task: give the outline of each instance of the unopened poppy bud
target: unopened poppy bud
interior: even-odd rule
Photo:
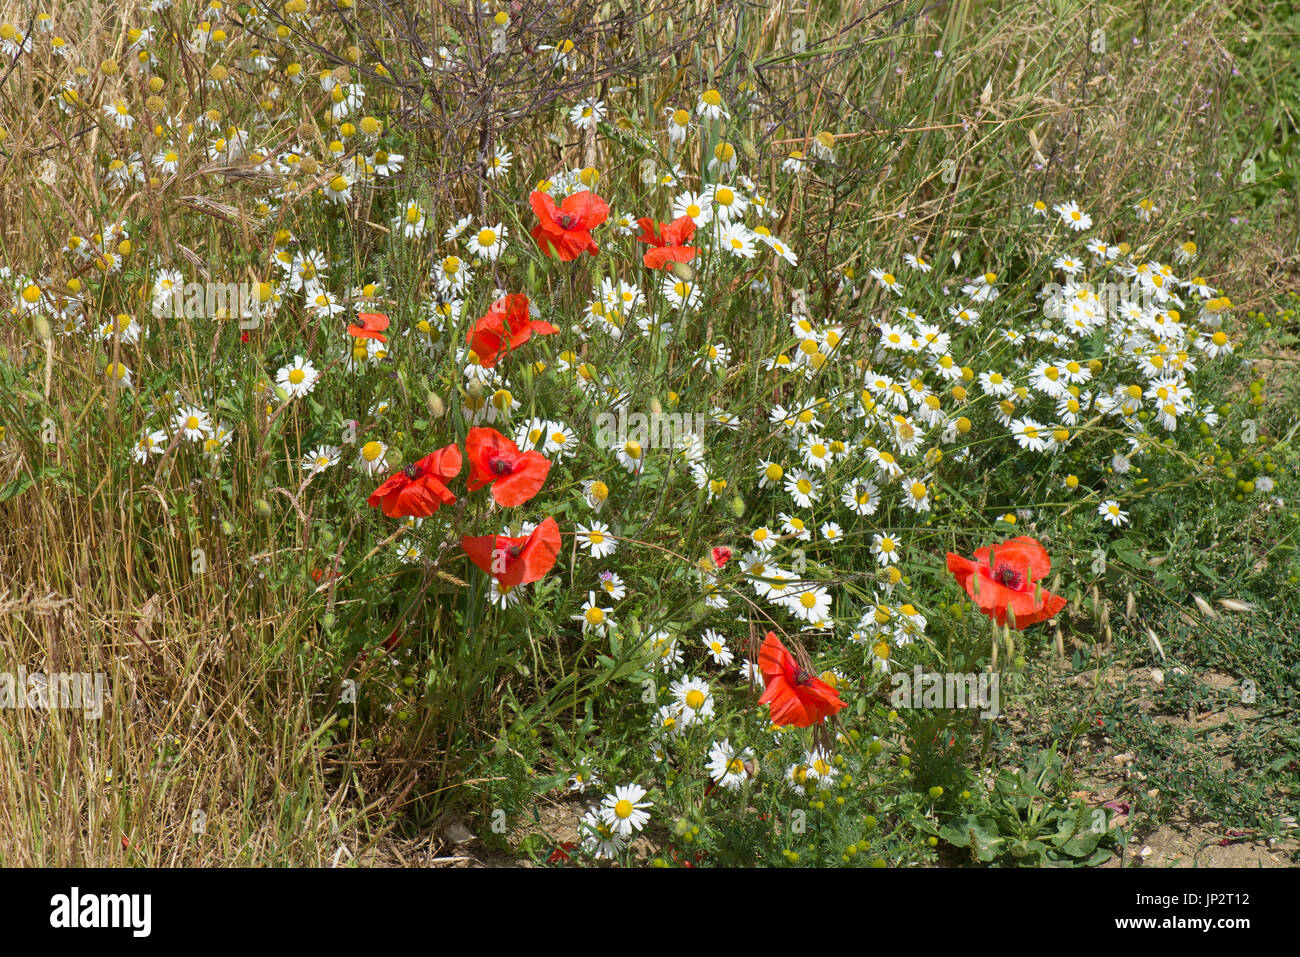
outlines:
[[[321,616],[321,624],[324,629],[328,631],[333,629],[336,623],[336,616],[331,612],[327,612]]]
[[[741,518],[745,513],[745,504],[744,500],[741,496],[737,495],[731,499],[730,507],[732,514],[737,518]]]
[[[47,340],[52,339],[53,335],[52,328],[47,318],[42,315],[37,315],[33,321],[34,330],[39,338],[43,340]]]
[[[671,264],[671,270],[676,277],[681,280],[687,282],[692,281],[694,276],[693,269],[686,263],[675,262]]]
[[[236,531],[234,524],[228,520],[222,520],[220,524],[220,529],[223,535],[228,537],[234,535]]]
[[[255,501],[254,506],[255,510],[262,516],[270,516],[272,513],[272,507],[268,501],[262,498],[260,498]]]
[[[466,390],[469,395],[474,398],[481,398],[484,392],[484,388],[481,381],[477,379],[472,379],[469,383]]]
[[[445,413],[445,404],[439,395],[431,391],[426,396],[426,404],[433,419],[440,419]]]

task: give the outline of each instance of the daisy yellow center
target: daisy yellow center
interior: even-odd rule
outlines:
[[[291,384],[297,385],[302,383],[305,378],[305,372],[301,369],[292,369],[288,375],[288,379]]]
[[[585,613],[586,621],[593,626],[599,625],[604,622],[605,616],[604,611],[597,607],[589,608]]]
[[[482,246],[490,246],[496,243],[497,238],[494,230],[485,228],[478,233],[478,243]]]
[[[624,799],[619,801],[615,804],[614,811],[615,815],[620,819],[626,819],[630,817],[634,809],[632,802]]]
[[[720,106],[722,102],[720,94],[716,89],[709,89],[704,92],[701,98],[704,103],[712,107],[716,107]]]
[[[382,444],[376,441],[371,441],[364,444],[361,451],[362,456],[367,462],[372,462],[379,458],[383,449]]]
[[[685,696],[685,704],[693,710],[697,710],[701,708],[706,700],[706,696],[704,692],[698,689],[691,689]]]

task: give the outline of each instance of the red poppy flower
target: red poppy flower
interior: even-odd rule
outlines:
[[[732,557],[732,552],[730,548],[723,546],[716,546],[712,548],[712,558],[717,568],[722,568],[729,562]]]
[[[532,231],[532,235],[542,252],[565,262],[577,258],[584,250],[594,256],[599,250],[589,231],[604,222],[609,213],[609,205],[593,192],[585,190],[566,197],[558,207],[552,197],[539,191],[531,192],[529,199],[530,205],[539,218],[539,223]]]
[[[759,662],[766,688],[758,703],[770,703],[771,719],[775,725],[809,727],[838,712],[846,705],[834,689],[804,669],[780,641],[774,632],[768,632],[760,649]]]
[[[952,553],[947,553],[947,566],[983,613],[993,618],[999,626],[1008,623],[1008,608],[1014,618],[1013,627],[1018,630],[1054,616],[1064,607],[1066,600],[1043,589],[1040,583],[1050,573],[1051,561],[1046,551],[1039,542],[1029,536],[1020,536],[991,547],[986,546],[976,551],[973,561]]]
[[[673,263],[684,263],[689,261],[695,256],[696,250],[687,244],[695,231],[697,225],[690,216],[682,216],[667,224],[660,224],[649,218],[642,218],[637,221],[644,233],[637,240],[655,246],[644,254],[643,259],[646,266],[653,269],[665,268]]]
[[[530,318],[528,297],[523,294],[511,294],[496,300],[485,315],[476,321],[472,329],[468,332],[466,341],[479,359],[481,366],[492,367],[506,353],[519,347],[534,334],[544,335],[559,332],[558,328],[548,323]]]
[[[493,498],[500,506],[513,507],[528,501],[542,488],[552,463],[535,451],[520,452],[514,441],[490,427],[475,427],[470,430],[465,443],[466,454],[471,469],[467,487],[472,491],[491,484]]]
[[[362,338],[373,339],[382,343],[387,341],[386,337],[382,334],[383,330],[387,329],[390,321],[387,315],[380,313],[359,313],[358,318],[358,323],[349,324],[348,333],[355,338]]]
[[[576,850],[579,845],[577,841],[566,841],[557,845],[548,858],[548,863],[561,863],[571,860],[571,852]]]
[[[484,572],[493,576],[502,585],[511,587],[536,581],[545,576],[555,565],[560,547],[560,534],[554,518],[548,517],[526,537],[514,537],[495,535],[462,538],[462,547],[468,557]]]
[[[371,506],[381,506],[384,514],[390,517],[427,517],[435,513],[441,505],[450,505],[457,499],[444,483],[459,474],[462,466],[462,456],[456,445],[452,444],[434,452],[415,463],[407,466],[387,480],[368,497],[367,504]]]

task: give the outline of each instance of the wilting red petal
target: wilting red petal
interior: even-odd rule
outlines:
[[[534,334],[542,335],[558,332],[558,328],[548,323],[530,318],[528,297],[523,294],[513,294],[498,299],[489,309],[488,313],[476,321],[467,334],[466,340],[484,367],[492,367],[506,352],[519,348]]]
[[[573,261],[584,251],[588,251],[593,255],[598,252],[598,248],[588,232],[584,230],[563,230],[551,224],[541,223],[534,227],[531,234],[542,253],[564,261]]]
[[[833,715],[846,705],[835,690],[820,679],[802,672],[797,661],[778,639],[774,632],[768,632],[760,650],[759,663],[765,682],[765,690],[758,703],[770,705],[772,721],[777,724],[807,727]]]
[[[359,313],[358,318],[360,325],[351,323],[348,327],[348,333],[355,338],[367,338],[386,343],[386,337],[381,334],[389,325],[389,317],[381,313]]]
[[[493,535],[462,538],[462,547],[468,557],[484,572],[493,576],[504,586],[514,586],[539,580],[549,572],[557,560],[560,546],[560,537],[558,526],[553,517],[548,517],[526,538]]]
[[[366,499],[369,506],[380,506],[385,515],[392,517],[429,517],[442,505],[453,504],[456,500],[455,495],[443,483],[459,474],[462,464],[461,453],[454,443],[427,455],[409,468],[413,476],[404,468],[387,479]]]
[[[459,447],[454,443],[437,450],[426,457],[417,464],[425,471],[433,474],[445,481],[457,476],[462,469],[462,457]]]
[[[673,263],[686,263],[693,259],[696,253],[696,249],[688,246],[661,246],[648,250],[643,256],[643,262],[648,268],[655,269],[665,268]]]
[[[441,506],[453,504],[456,500],[455,495],[439,480],[429,475],[425,475],[409,484],[399,491],[385,499],[383,506],[384,513],[390,517],[428,517],[435,513]]]
[[[399,472],[384,481],[367,499],[367,504],[371,507],[377,507],[385,497],[394,494],[410,481],[403,472]]]
[[[732,550],[724,546],[716,546],[712,548],[712,556],[715,566],[719,568],[723,567],[729,562],[732,557]]]

